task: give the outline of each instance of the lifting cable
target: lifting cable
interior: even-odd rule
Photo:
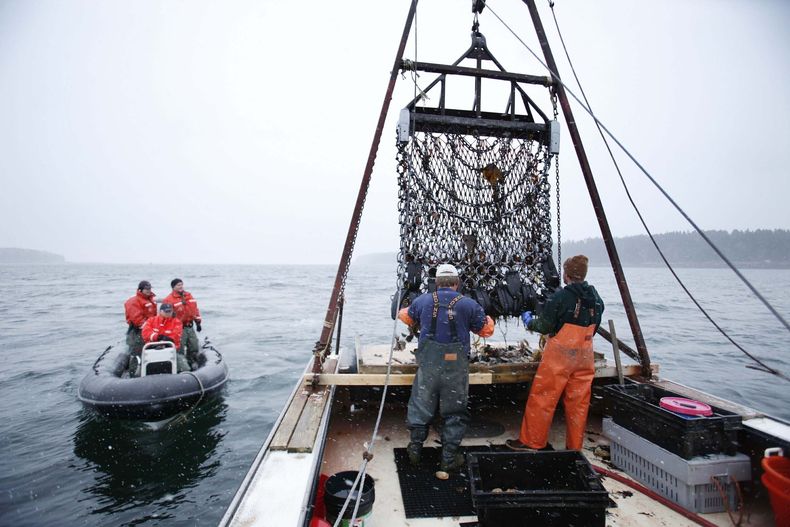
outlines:
[[[353,496],[355,491],[357,491],[352,515],[349,525],[354,525],[362,495],[366,473],[367,464],[373,459],[373,448],[377,438],[388,390],[394,349],[398,343],[397,331],[398,317],[396,315],[393,325],[393,331],[387,364],[387,368],[380,402],[377,417],[370,441],[367,444],[365,450],[362,455],[363,461],[358,472],[357,476],[349,490],[348,495],[338,515],[333,527],[338,527],[343,520],[344,514]],[[396,299],[401,297],[403,281],[403,276],[401,272],[397,278],[398,285],[396,293]]]
[[[333,527],[339,527],[355,491],[356,495],[351,519],[348,524],[354,526],[363,492],[366,475],[367,465],[373,458],[373,450],[378,434],[388,391],[394,350],[398,343],[397,329],[399,320],[396,311],[394,320],[386,371],[377,417],[371,437],[362,455],[363,460],[356,478],[349,489],[348,494],[338,515]],[[402,268],[397,275],[397,285],[395,297],[399,309],[404,283],[404,272]],[[415,57],[414,61],[417,62],[417,29],[418,13],[415,8],[414,21],[415,27],[414,36],[415,44],[414,51]],[[423,94],[417,83],[418,76],[415,69],[411,75],[414,86],[415,99],[418,91]],[[411,130],[412,137],[415,131]]]
[[[708,313],[689,290],[675,271],[658,244],[653,235],[634,200],[606,137],[597,119],[596,126],[619,177],[628,198],[650,240],[658,252],[665,265],[683,290],[700,311],[721,334],[740,351],[760,366],[751,368],[775,375],[786,380],[790,379],[781,372],[767,365],[747,351],[730,336]],[[564,52],[572,73],[587,107],[591,110],[591,105],[588,99],[574,67],[560,29],[554,8],[554,1],[550,0],[549,3],[557,32]]]
[[[595,122],[600,132],[602,130],[607,134],[664,196],[727,265],[780,322],[790,332],[790,325],[734,265],[671,197],[630,152],[595,115],[588,106],[583,103],[567,85],[556,76],[554,80],[565,88],[566,92],[570,94],[586,113],[590,115]],[[661,251],[637,210],[640,220],[665,263],[686,292],[703,313],[726,338],[745,354],[761,366],[758,370],[767,372],[786,380],[790,380],[785,374],[766,365],[739,346],[704,310],[678,278]],[[507,24],[488,4],[490,11],[503,25],[533,56],[542,65],[551,72],[547,65],[540,58]],[[627,196],[636,210],[636,207],[626,187]],[[553,1],[550,0],[550,4],[553,12]],[[619,175],[620,170],[615,162]]]

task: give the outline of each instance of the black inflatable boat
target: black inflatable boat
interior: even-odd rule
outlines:
[[[90,373],[83,378],[78,391],[78,398],[87,406],[107,417],[148,421],[156,421],[166,419],[191,408],[219,392],[228,380],[228,370],[222,356],[207,340],[202,347],[194,363],[192,371],[177,373],[160,373],[130,378],[126,370],[130,354],[124,345],[117,349],[110,347],[96,360]]]

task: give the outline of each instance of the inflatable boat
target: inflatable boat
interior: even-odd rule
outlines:
[[[130,354],[129,349],[108,347],[96,360],[91,371],[83,378],[78,391],[78,397],[82,403],[106,417],[147,421],[156,421],[168,418],[194,407],[221,391],[228,379],[228,370],[222,355],[206,340],[193,363],[190,371],[176,373],[176,351],[172,344],[165,342],[146,345],[141,355],[140,376],[130,377],[128,369]]]

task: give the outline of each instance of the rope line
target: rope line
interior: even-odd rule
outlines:
[[[344,503],[333,526],[338,527],[342,521],[345,512],[355,490],[357,491],[355,503],[350,525],[354,525],[363,490],[367,465],[373,457],[373,451],[383,413],[385,403],[389,385],[392,364],[393,352],[397,342],[397,329],[398,319],[396,315],[393,325],[393,331],[387,364],[387,368],[379,407],[376,421],[372,435],[370,440],[363,455],[363,461],[361,465],[356,478],[351,487]],[[401,297],[403,277],[399,274],[398,279],[397,298]]]
[[[600,123],[596,119],[596,127],[602,139],[631,205],[639,219],[650,240],[658,252],[664,263],[679,285],[699,310],[722,335],[740,351],[760,366],[758,370],[775,375],[789,381],[790,379],[781,372],[767,365],[747,351],[730,336],[710,315],[697,300],[678,275],[655,239],[642,214],[635,202],[605,135],[601,129]],[[559,25],[552,2],[551,7],[552,16],[562,47],[574,78],[586,105],[591,110],[591,105],[572,62]]]
[[[772,305],[731,262],[702,230],[650,174],[644,167],[617,138],[574,93],[540,58],[507,24],[493,9],[489,4],[488,6],[490,11],[500,22],[533,56],[539,63],[551,73],[555,81],[562,86],[581,107],[606,133],[631,160],[649,180],[687,221],[694,229],[749,289],[755,295],[786,329],[790,332],[790,325]]]

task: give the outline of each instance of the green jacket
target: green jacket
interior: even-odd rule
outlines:
[[[541,315],[531,320],[526,328],[543,334],[556,335],[565,323],[575,324],[581,326],[600,325],[602,314],[604,310],[604,304],[594,287],[585,281],[578,283],[572,283],[554,293],[545,306]],[[577,299],[581,299],[578,317],[574,317],[577,303]],[[590,309],[594,310],[591,317]]]

